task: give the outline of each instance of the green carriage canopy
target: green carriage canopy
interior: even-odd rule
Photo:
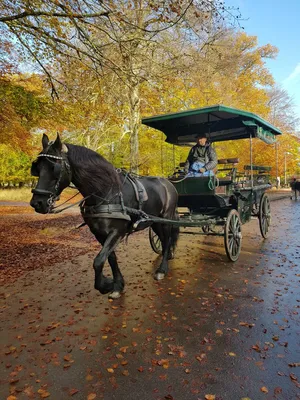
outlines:
[[[256,137],[271,145],[276,141],[276,135],[283,134],[280,130],[258,116],[252,113],[222,105],[215,105],[207,107],[162,115],[141,119],[143,124],[161,131],[166,135],[166,142],[177,145],[189,145],[195,142],[198,134],[202,133],[206,133],[209,141],[213,142],[242,139]]]

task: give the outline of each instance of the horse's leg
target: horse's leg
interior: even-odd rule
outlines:
[[[162,260],[160,265],[155,272],[154,276],[155,280],[156,278],[158,281],[163,280],[168,271],[168,264],[169,252],[171,245],[171,239],[170,235],[171,231],[171,227],[166,225],[160,225],[160,230],[159,228],[156,232],[154,227],[153,225],[153,229],[158,236],[161,242],[162,248]]]
[[[175,248],[178,236],[179,231],[179,227],[174,227],[167,225],[160,225],[160,228],[156,227],[152,226],[152,227],[155,232],[159,237],[161,241],[162,245],[162,261],[160,265],[155,272],[155,279],[159,280],[163,280],[168,271],[168,260],[172,258],[173,252]]]
[[[111,293],[110,293],[108,297],[114,299],[115,299],[120,297],[125,285],[124,279],[119,268],[116,255],[114,251],[108,256],[108,261],[111,267],[113,275],[113,289]]]
[[[101,250],[95,258],[93,265],[95,272],[95,283],[94,287],[98,290],[103,294],[109,293],[114,291],[114,279],[103,276],[103,269],[105,262],[108,257],[114,266],[117,265],[116,257],[114,251],[114,250],[119,243],[122,237],[115,229],[104,240],[96,236],[98,240],[103,246]],[[114,275],[114,269],[112,266],[113,273]],[[124,288],[124,281],[123,286]]]

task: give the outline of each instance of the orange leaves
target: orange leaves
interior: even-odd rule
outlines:
[[[241,326],[245,326],[251,328],[255,326],[255,324],[246,322],[240,322],[239,325]]]
[[[206,394],[204,398],[206,399],[204,400],[215,400],[216,396],[212,394]]]
[[[267,393],[268,393],[268,389],[264,386],[263,387],[262,386],[260,390],[262,391],[260,392]]]
[[[126,353],[128,348],[129,348],[129,346],[126,346],[122,347],[119,349],[122,353]]]
[[[50,396],[50,393],[44,389],[40,389],[36,392],[38,392],[41,398],[46,398]]]
[[[258,352],[261,352],[261,349],[259,345],[257,344],[256,344],[252,346],[252,350],[253,349]]]
[[[79,390],[74,388],[69,390],[69,395],[72,396],[79,392]]]
[[[87,400],[92,400],[96,399],[96,394],[95,393],[91,393],[87,396]]]

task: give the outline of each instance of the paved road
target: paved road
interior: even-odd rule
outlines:
[[[248,399],[255,400],[275,399],[284,400],[300,399],[300,317],[300,295],[299,291],[300,271],[300,204],[286,199],[272,203],[273,225],[270,237],[264,241],[260,237],[257,219],[243,226],[243,249],[239,260],[233,264],[227,261],[221,238],[181,235],[175,258],[170,264],[171,271],[167,279],[160,283],[153,281],[152,272],[159,261],[148,245],[146,231],[128,238],[130,243],[120,245],[118,255],[127,285],[127,291],[121,299],[111,302],[93,289],[92,252],[71,262],[67,261],[29,273],[13,284],[2,288],[2,314],[0,330],[1,348],[1,378],[0,399],[13,399],[48,398],[58,400],[73,399],[138,400],[197,400],[201,399],[232,400]]]

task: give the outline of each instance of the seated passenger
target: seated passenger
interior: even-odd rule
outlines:
[[[211,145],[207,140],[206,134],[198,134],[196,145],[192,147],[185,163],[184,170],[189,176],[209,176],[214,175],[213,170],[217,165],[217,156],[215,151]]]

